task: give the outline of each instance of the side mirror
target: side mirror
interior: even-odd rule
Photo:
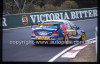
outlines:
[[[73,29],[81,29],[75,25],[74,27],[73,25]]]
[[[78,27],[76,27],[76,29],[81,29]]]
[[[77,26],[75,25],[71,28],[73,29],[77,29]]]

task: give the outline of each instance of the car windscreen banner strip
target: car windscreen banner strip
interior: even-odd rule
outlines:
[[[58,26],[60,24],[44,24],[32,23],[32,25],[39,25],[50,26]]]

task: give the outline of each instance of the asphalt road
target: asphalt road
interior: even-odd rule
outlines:
[[[11,41],[27,41],[31,40],[31,27],[25,27],[27,28],[22,28],[7,30],[3,30],[3,40],[2,45],[3,43],[3,46],[2,50],[3,48],[2,54],[3,52],[3,61],[18,61],[22,62],[20,61],[29,62],[48,62],[48,60],[49,60],[57,54],[66,48],[70,46],[71,45],[66,46],[62,45],[64,46],[52,45],[44,45],[36,46],[32,44],[27,45],[23,44],[22,45],[10,44]],[[79,21],[73,22],[86,32],[86,40],[89,39],[94,38],[95,36],[95,28],[97,25],[97,19],[93,19],[89,20]],[[56,59],[55,62],[58,62],[56,61],[60,62],[62,61],[67,62],[68,60],[69,59],[65,59],[59,58],[60,59]]]

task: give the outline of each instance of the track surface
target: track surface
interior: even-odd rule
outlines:
[[[49,60],[57,54],[66,48],[70,46],[71,45],[65,46],[51,45],[47,45],[35,46],[31,44],[27,45],[17,45],[11,44],[8,42],[13,41],[27,41],[31,40],[31,27],[27,27],[25,28],[14,29],[8,30],[3,30],[3,61],[20,61],[35,62],[48,62],[48,60]],[[95,36],[95,28],[97,25],[97,19],[93,19],[89,20],[79,21],[74,22],[74,23],[86,32],[86,40],[89,39],[94,38]],[[62,60],[64,59],[59,58],[61,59],[57,59],[54,61],[63,61],[67,62],[68,60],[69,59]]]

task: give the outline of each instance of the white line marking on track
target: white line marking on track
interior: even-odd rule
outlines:
[[[86,43],[88,41],[95,40],[97,38],[93,38],[86,40]]]
[[[80,43],[73,45],[65,49],[56,55],[47,62],[52,62],[56,59],[67,51],[78,45]],[[96,38],[92,38],[85,41],[90,41],[95,39]]]
[[[74,48],[72,49],[74,50],[82,49],[86,46],[78,46]]]
[[[68,52],[61,56],[63,58],[75,58],[75,56],[80,52],[78,51],[73,53]]]
[[[48,62],[52,62],[64,53],[74,47],[78,45],[80,43],[73,45],[65,49],[61,52],[59,53],[48,61]]]
[[[3,30],[7,30],[16,29],[21,28],[32,27],[30,26],[26,26],[22,27],[18,27],[14,28],[3,29]]]

